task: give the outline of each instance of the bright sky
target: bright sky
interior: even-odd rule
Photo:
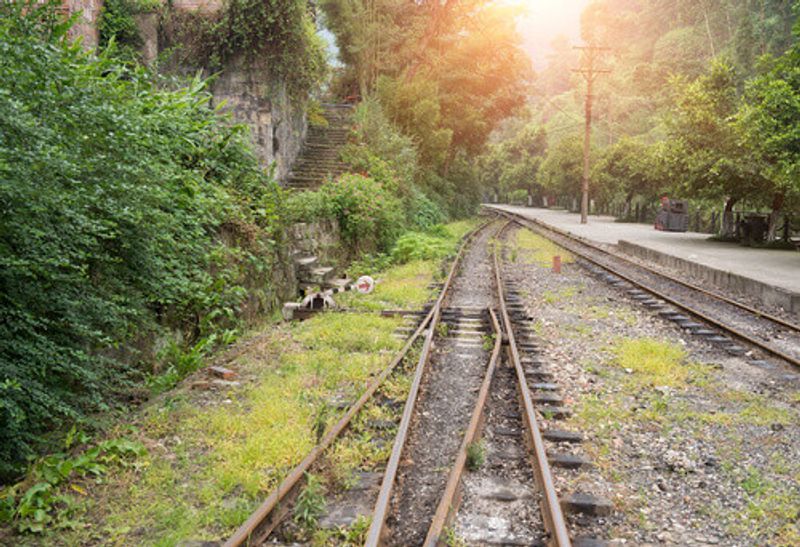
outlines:
[[[561,34],[566,35],[570,42],[576,45],[580,43],[580,15],[585,6],[590,3],[590,0],[521,0],[527,11],[527,15],[519,19],[518,28],[524,42],[525,49],[532,58],[536,70],[540,70],[546,66],[546,56],[551,51],[550,44],[554,38]]]

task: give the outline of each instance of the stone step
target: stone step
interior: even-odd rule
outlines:
[[[295,169],[290,172],[289,176],[323,176],[327,174],[333,174],[338,175],[343,173],[348,170],[345,168],[331,168],[327,169],[321,168],[316,169]]]
[[[327,162],[340,163],[342,162],[339,151],[335,149],[321,150],[323,149],[315,149],[303,151],[299,161],[318,162]]]
[[[330,154],[340,154],[342,146],[347,142],[337,142],[333,140],[322,140],[318,141],[304,141],[301,154],[306,155],[315,153]]]
[[[348,167],[348,164],[337,157],[335,158],[316,158],[307,156],[303,156],[291,167],[294,169],[305,167]]]
[[[332,168],[349,167],[348,164],[339,159],[325,159],[305,157],[301,157],[293,166],[293,169],[298,169],[310,167]]]
[[[328,281],[324,283],[325,288],[334,290],[334,292],[341,292],[349,290],[349,286],[354,282],[348,278],[337,278]]]
[[[309,275],[302,278],[303,281],[322,284],[326,282],[334,273],[334,268],[329,266],[324,267],[319,267],[311,269],[308,273]]]
[[[288,183],[287,188],[300,191],[311,190],[315,190],[321,186],[321,183],[315,184],[298,184]]]
[[[308,191],[314,191],[318,189],[322,184],[310,185],[312,184],[305,185],[301,185],[289,184],[285,187],[290,190],[299,191],[297,192]]]
[[[340,177],[343,173],[326,172],[326,173],[315,174],[299,173],[293,173],[288,176],[288,179],[298,181],[310,181],[315,183],[317,182],[321,183],[328,179],[336,179]]]
[[[303,164],[331,164],[335,165],[344,163],[339,156],[338,152],[326,155],[322,155],[317,153],[304,153],[297,162]]]
[[[325,177],[312,176],[304,176],[297,175],[289,177],[288,181],[301,182],[322,183]]]
[[[347,139],[325,137],[315,138],[310,138],[304,141],[303,146],[303,150],[338,150],[343,145],[347,143]]]
[[[301,256],[294,259],[295,264],[297,265],[299,269],[310,269],[317,265],[318,257],[314,256]]]
[[[348,139],[352,130],[349,125],[348,125],[338,123],[327,128],[310,128],[306,135],[307,138],[311,138],[322,139],[327,138]]]
[[[305,155],[316,153],[325,154],[340,154],[342,146],[347,143],[343,142],[340,143],[333,140],[322,140],[316,141],[310,140],[312,141],[304,141],[301,153]]]
[[[315,175],[332,173],[341,174],[348,171],[346,168],[317,168],[311,169],[299,168],[295,168],[290,172],[290,176],[295,175]]]

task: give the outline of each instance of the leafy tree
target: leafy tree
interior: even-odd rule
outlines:
[[[632,200],[638,195],[649,201],[657,196],[666,184],[663,174],[663,166],[659,165],[663,152],[662,147],[657,145],[649,145],[638,140],[629,138],[622,138],[613,145],[602,150],[593,166],[591,182],[595,188],[595,196],[602,202],[609,203],[621,196],[625,207],[623,217],[627,218],[630,213]]]
[[[481,152],[491,132],[502,119],[512,114],[524,104],[527,82],[531,74],[530,62],[520,48],[514,21],[515,12],[491,0],[403,3],[393,0],[325,0],[322,4],[326,22],[335,33],[341,58],[348,66],[341,77],[351,81],[337,85],[341,90],[359,90],[361,95],[376,95],[391,122],[412,139],[418,151],[419,165],[416,180],[421,188],[437,194],[440,202],[453,203],[447,196],[479,196],[480,192],[453,192],[459,185],[451,171],[457,162],[460,172]],[[463,180],[477,180],[473,174]]]
[[[515,190],[525,190],[526,194],[541,193],[541,185],[538,179],[539,170],[547,149],[547,136],[544,129],[534,124],[530,124],[520,129],[511,138],[489,146],[487,151],[480,159],[481,176],[487,186],[492,187],[503,195]]]
[[[724,201],[723,234],[730,235],[733,230],[732,217],[733,205],[746,198],[757,199],[769,190],[770,182],[752,168],[748,149],[742,146],[733,118],[737,111],[739,103],[734,72],[730,65],[720,61],[713,64],[709,73],[692,82],[680,79],[675,82],[675,105],[666,120],[669,138],[665,151],[676,185],[676,191],[682,194],[703,199]]]
[[[435,169],[444,165],[452,140],[453,130],[442,127],[441,102],[436,82],[419,77],[409,81],[400,78],[396,79],[381,75],[378,81],[378,90],[377,95],[384,106],[389,119],[416,144],[421,162]]]
[[[738,112],[735,124],[747,149],[756,152],[747,159],[757,166],[759,177],[770,182],[772,199],[769,226],[769,240],[775,239],[779,213],[787,201],[796,205],[800,202],[800,45],[796,44],[775,62],[769,71],[749,82],[744,104]],[[795,28],[795,34],[800,38],[800,22]]]
[[[583,140],[577,136],[570,136],[564,138],[551,148],[541,167],[540,174],[540,180],[546,193],[552,196],[558,196],[564,199],[579,199],[581,192],[581,187],[583,176]],[[590,188],[590,193],[595,189]]]

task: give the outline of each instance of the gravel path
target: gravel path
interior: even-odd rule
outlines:
[[[726,324],[761,341],[795,359],[800,359],[800,332],[779,325],[770,320],[739,309],[737,307],[671,281],[661,276],[649,272],[632,264],[627,264],[597,252],[591,252],[592,258],[602,264],[611,264],[620,272],[630,277],[658,290],[680,302],[685,303],[713,318],[723,318]],[[576,243],[550,231],[546,231],[549,238],[552,234],[556,241],[564,241],[568,249],[576,245],[583,249],[583,244]],[[768,354],[757,349],[752,354],[760,360],[769,358]]]
[[[391,513],[387,520],[390,537],[387,544],[409,546],[422,544],[468,422],[490,353],[484,347],[483,334],[490,332],[487,308],[492,302],[494,292],[489,247],[494,231],[491,227],[480,233],[466,252],[461,266],[445,304],[450,311],[442,314],[447,327],[436,334],[435,345],[416,407],[416,412],[399,471],[398,482],[393,492]]]
[[[543,354],[563,388],[566,402],[575,412],[570,424],[588,437],[583,447],[597,465],[594,471],[555,474],[559,492],[587,491],[612,499],[616,508],[611,516],[594,521],[594,532],[618,545],[668,544],[673,545],[800,545],[798,521],[800,502],[800,375],[787,365],[767,362],[755,364],[745,356],[734,357],[667,322],[575,264],[566,264],[560,276],[531,262],[520,249],[514,276],[545,342]],[[672,348],[684,353],[678,366],[650,378],[641,368],[649,357],[644,350],[629,363],[621,360],[622,349],[639,340],[658,348]]]
[[[528,449],[524,440],[525,433],[520,411],[516,375],[509,362],[503,359],[495,374],[485,412],[485,426],[482,438],[486,461],[479,469],[465,472],[462,482],[462,498],[454,528],[457,535],[470,545],[531,545],[544,543],[544,527],[539,509],[540,497],[527,454]]]

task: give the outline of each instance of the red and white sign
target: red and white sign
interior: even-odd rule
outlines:
[[[375,281],[369,276],[364,275],[359,278],[356,283],[356,288],[359,292],[363,294],[367,294],[371,293],[374,289]]]

